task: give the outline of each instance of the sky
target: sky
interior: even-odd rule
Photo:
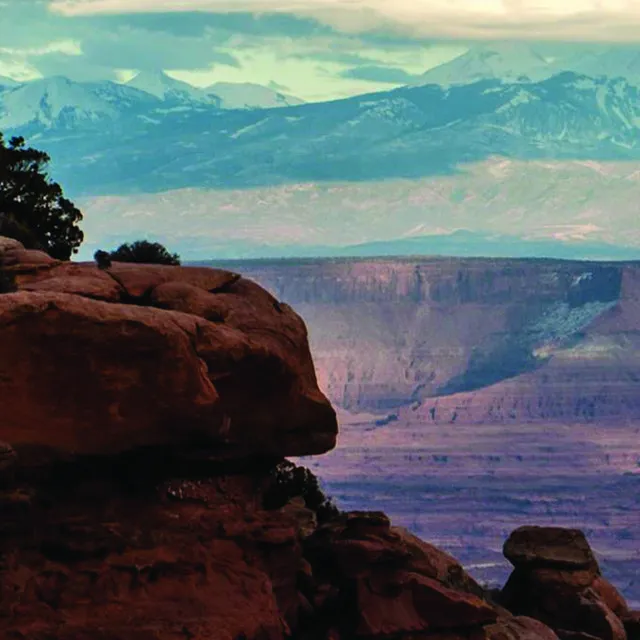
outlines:
[[[602,45],[640,44],[640,0],[0,0],[0,75],[22,81],[50,75],[65,75],[79,81],[125,80],[142,70],[162,71],[200,87],[219,82],[256,82],[307,100],[326,100],[407,84],[432,67],[457,57],[479,42],[522,40],[586,43]]]

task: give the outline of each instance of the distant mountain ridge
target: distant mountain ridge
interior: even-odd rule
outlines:
[[[506,83],[515,82],[538,82],[563,72],[571,72],[592,77],[622,78],[632,85],[640,86],[640,48],[627,46],[575,45],[544,43],[531,43],[519,41],[474,45],[461,55],[429,70],[411,84],[415,86],[435,84],[445,87],[467,84],[483,80],[499,80]]]
[[[315,181],[358,181],[454,174],[461,165],[496,156],[524,159],[640,160],[640,90],[621,79],[597,79],[566,72],[539,82],[506,84],[494,79],[446,89],[435,85],[403,88],[336,101],[267,109],[221,109],[211,104],[163,100],[132,87],[110,83],[95,85],[56,81],[74,96],[76,107],[50,108],[55,91],[46,93],[50,102],[36,101],[36,107],[6,108],[16,98],[39,86],[31,83],[0,95],[3,110],[0,126],[32,137],[56,159],[55,174],[77,194],[154,192],[188,187],[237,188]],[[10,120],[17,115],[28,122],[24,126]]]
[[[202,90],[187,83],[177,80],[162,72],[143,71],[124,83],[125,86],[143,91],[163,101],[167,100],[179,102],[207,102],[208,98]],[[219,106],[214,99],[210,99],[211,104]]]
[[[597,77],[566,71],[533,82],[512,71],[509,82],[504,77],[484,78],[465,84],[432,84],[404,87],[324,103],[290,104],[277,92],[250,84],[219,84],[200,90],[163,74],[141,74],[127,83],[78,83],[59,77],[0,87],[0,129],[7,135],[20,135],[52,155],[52,174],[87,213],[88,244],[132,239],[142,232],[172,238],[184,256],[265,257],[277,255],[390,255],[437,253],[460,255],[527,255],[555,257],[634,258],[640,239],[637,223],[637,191],[640,178],[640,88],[622,77]],[[502,63],[492,54],[480,60],[486,72],[504,76],[504,51]],[[523,58],[546,74],[553,57],[526,53]],[[632,57],[611,55],[609,68],[633,67]],[[174,211],[181,210],[180,230],[175,229]],[[93,225],[94,214],[106,222]]]
[[[132,87],[111,82],[91,83],[78,83],[61,76],[54,76],[16,85],[0,93],[0,130],[20,130],[24,128],[27,136],[31,131],[41,133],[50,130],[76,132],[87,126],[102,126],[116,122],[128,116],[137,116],[145,113],[160,105],[160,100],[156,97]]]
[[[220,83],[201,89],[175,79],[162,72],[142,72],[123,84],[109,81],[95,82],[76,82],[62,76],[54,76],[20,83],[0,77],[0,130],[24,127],[36,133],[59,129],[81,129],[86,126],[117,124],[123,120],[135,118],[157,120],[157,116],[167,109],[186,108],[195,110],[210,109],[255,109],[281,107],[297,104],[303,104],[301,100],[258,85],[243,83]]]

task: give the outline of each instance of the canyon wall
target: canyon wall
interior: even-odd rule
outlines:
[[[640,418],[640,263],[603,263],[542,260],[411,258],[404,259],[236,262],[233,267],[295,307],[306,321],[321,387],[338,407],[355,413],[400,414],[406,419],[424,422],[492,423],[550,420],[577,422]]]
[[[0,638],[28,640],[380,640],[638,640],[640,615],[605,576],[583,533],[572,528],[520,527],[509,536],[502,552],[514,568],[503,589],[490,590],[476,581],[454,557],[390,522],[384,512],[340,511],[325,498],[314,476],[282,458],[333,450],[337,434],[336,414],[317,386],[305,325],[292,308],[234,272],[216,270],[115,263],[102,269],[93,264],[60,262],[0,236],[0,408]],[[370,492],[370,502],[384,493]]]

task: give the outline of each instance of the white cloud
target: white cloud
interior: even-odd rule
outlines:
[[[66,15],[171,11],[256,12],[285,12],[314,17],[343,31],[356,32],[391,26],[410,35],[474,39],[494,39],[501,38],[609,41],[640,41],[640,0],[51,0],[51,9]]]
[[[79,42],[72,40],[61,40],[49,43],[40,47],[22,48],[0,47],[0,52],[12,55],[25,57],[32,56],[39,56],[54,53],[62,53],[66,55],[73,55],[77,56],[83,54]]]

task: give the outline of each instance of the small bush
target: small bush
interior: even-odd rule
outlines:
[[[182,263],[178,254],[171,254],[161,243],[143,240],[123,244],[114,251],[108,253],[112,261],[122,262],[152,264],[172,265],[177,266]],[[103,254],[107,252],[95,252]]]
[[[276,465],[270,472],[271,480],[270,485],[264,497],[265,509],[277,509],[283,507],[293,498],[300,497],[304,499],[306,507],[312,510],[316,513],[319,523],[326,522],[336,517],[340,513],[332,501],[323,492],[318,479],[309,469],[294,464],[286,460]]]
[[[99,250],[94,253],[94,259],[97,264],[98,268],[103,269],[107,269],[111,267],[112,261],[110,254],[107,251]]]

